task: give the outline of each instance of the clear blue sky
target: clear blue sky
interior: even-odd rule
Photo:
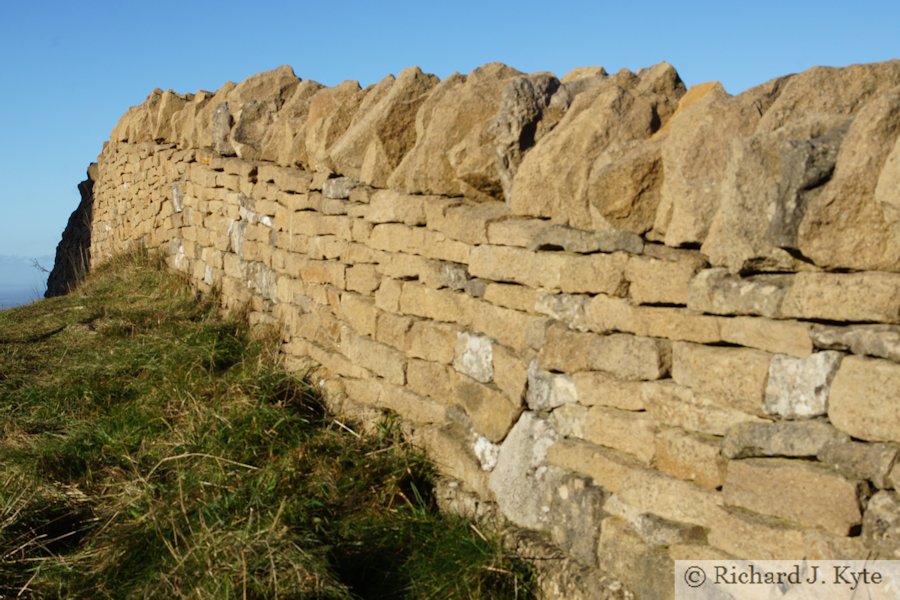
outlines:
[[[331,85],[353,78],[365,85],[414,64],[443,77],[454,71],[466,72],[497,59],[524,71],[549,70],[561,75],[574,66],[600,64],[611,72],[624,67],[635,69],[666,60],[674,65],[688,85],[716,79],[734,94],[771,78],[817,65],[840,65],[900,58],[900,2],[858,0],[854,2],[809,1],[611,2],[500,2],[459,0],[454,2],[274,2],[190,1],[5,1],[0,24],[0,118],[3,122],[0,149],[0,255],[42,256],[53,252],[70,212],[78,202],[76,187],[120,116],[156,87],[184,92],[217,88],[227,80],[238,81],[257,72],[290,63],[299,77]]]

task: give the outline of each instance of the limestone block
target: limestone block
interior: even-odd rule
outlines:
[[[402,223],[412,226],[426,224],[424,203],[428,201],[428,196],[419,196],[404,194],[391,190],[378,190],[372,194],[366,219],[374,223],[387,223],[391,222]]]
[[[848,436],[840,432],[825,421],[783,421],[771,423],[756,423],[750,422],[738,423],[728,430],[722,443],[722,454],[729,459],[756,457],[796,457],[800,458],[815,456],[824,448],[830,444],[849,440]]]
[[[488,242],[493,245],[510,246],[533,249],[533,241],[552,225],[545,220],[528,218],[508,218],[501,221],[495,221],[487,224],[487,234]]]
[[[747,509],[758,513],[772,516],[810,527],[819,527],[838,535],[846,535],[862,521],[858,497],[858,486],[856,482],[849,481],[832,470],[812,462],[778,458],[733,460],[729,462],[726,480],[722,489],[726,504]]]
[[[346,267],[343,263],[333,260],[309,260],[299,268],[299,276],[304,282],[330,284],[342,290],[345,286],[345,280],[344,275]]]
[[[261,160],[270,161],[283,166],[292,166],[298,164],[308,164],[308,160],[305,145],[305,129],[311,98],[323,87],[314,81],[301,81],[284,103],[276,115],[271,125],[263,136],[260,153]]]
[[[870,552],[865,546],[860,536],[849,537],[837,536],[818,530],[806,530],[803,535],[806,548],[804,555],[810,560],[866,560],[872,557]]]
[[[661,178],[652,176],[659,171],[658,149],[642,145],[674,111],[678,99],[684,92],[684,87],[673,68],[663,62],[636,75],[625,70],[601,81],[597,86],[576,96],[569,109],[558,125],[527,154],[518,169],[509,200],[514,214],[546,217],[584,229],[623,229],[640,234],[651,227]],[[602,192],[612,187],[625,193],[609,198]],[[579,160],[566,160],[565,156],[579,156]]]
[[[673,345],[672,376],[675,381],[714,401],[720,406],[739,410],[751,414],[761,413],[762,409],[771,355],[762,351],[740,348],[713,347],[676,341]]]
[[[384,93],[366,98],[349,127],[330,149],[331,159],[336,171],[352,176],[368,184],[385,188],[388,178],[404,156],[416,143],[416,113],[438,81],[437,77],[424,73],[417,67],[410,67],[400,72],[396,80],[390,75],[378,85],[387,89]]]
[[[759,315],[769,317],[782,317],[781,306],[785,293],[785,288],[789,286],[792,280],[791,276],[777,275],[766,275],[743,278],[729,273],[724,269],[707,269],[697,274],[690,282],[687,303],[689,309],[699,312],[724,315]],[[799,316],[786,314],[782,316]]]
[[[378,313],[378,309],[376,308],[372,299],[357,294],[349,293],[343,293],[341,297],[340,315],[342,319],[346,320],[358,335],[375,336]]]
[[[626,521],[632,529],[636,533],[646,542],[653,545],[668,546],[677,544],[702,543],[706,541],[706,534],[704,528],[694,525],[672,521],[649,513],[645,513],[623,501],[618,495],[612,494],[606,500],[602,508],[611,516],[618,517]]]
[[[574,373],[571,377],[575,385],[576,393],[579,403],[588,406],[598,405],[632,411],[644,410],[646,406],[641,391],[643,383],[636,381],[623,381],[617,378],[601,372],[584,371],[578,373]]]
[[[829,420],[838,428],[857,438],[870,441],[900,442],[900,365],[880,359],[871,359],[849,356],[844,359],[832,383],[828,411]]]
[[[334,144],[348,128],[367,92],[360,89],[357,81],[345,81],[339,85],[321,89],[311,97],[305,127],[305,136],[302,143],[305,148],[306,161],[302,163],[309,171],[330,172],[333,166],[329,151]]]
[[[486,286],[483,298],[487,301],[498,306],[526,312],[532,312],[538,299],[539,292],[529,287],[521,285],[489,282]]]
[[[405,349],[406,343],[408,332],[414,321],[412,318],[398,315],[389,312],[379,311],[377,318],[375,337],[376,341],[386,344],[398,349]]]
[[[585,302],[582,318],[567,321],[570,327],[587,329],[601,333],[620,331],[642,336],[703,343],[716,343],[721,341],[720,327],[723,320],[718,317],[698,315],[684,309],[672,307],[634,306],[625,299],[598,294]]]
[[[434,290],[413,282],[404,282],[402,286],[402,293],[399,299],[399,310],[394,312],[423,317],[440,321],[466,323],[467,315],[465,302],[466,296],[462,294],[445,290]]]
[[[519,311],[494,306],[487,302],[467,297],[464,303],[468,308],[468,325],[472,330],[480,332],[520,353],[527,353],[534,349],[539,348],[544,342],[544,333],[546,326],[546,319],[527,314]]]
[[[460,263],[468,263],[471,247],[461,242],[449,239],[443,234],[423,228],[414,228],[398,223],[384,223],[375,225],[371,232],[367,243],[371,248],[392,252],[406,252],[421,255],[430,258]]]
[[[490,121],[500,106],[502,90],[511,78],[521,75],[518,71],[496,62],[478,68],[467,76],[455,74],[446,78],[435,86],[416,114],[416,144],[404,157],[388,181],[388,187],[412,193],[429,193],[453,196],[465,195],[478,200],[501,197],[502,191],[496,168],[494,149],[482,141],[487,132]]]
[[[408,356],[441,363],[448,364],[454,359],[454,349],[458,333],[458,326],[425,320],[415,320],[409,327],[403,347]]]
[[[406,381],[406,356],[397,350],[366,337],[355,335],[345,329],[341,336],[341,350],[350,361],[372,371],[378,375],[385,378],[388,382],[398,385],[403,385]]]
[[[584,426],[589,412],[589,408],[576,403],[564,403],[550,413],[551,422],[555,430],[562,436],[569,438],[584,438]]]
[[[389,278],[384,278],[374,296],[376,306],[381,310],[393,313],[400,313],[400,301],[403,290],[403,282]]]
[[[469,376],[482,383],[490,383],[493,379],[493,341],[487,337],[466,332],[458,332],[456,340],[452,366],[459,372]]]
[[[692,481],[705,488],[715,489],[722,485],[725,477],[725,461],[720,453],[721,438],[685,431],[679,428],[669,428],[659,432],[655,439],[655,451],[652,464],[659,470],[679,478]]]
[[[796,274],[792,286],[786,291],[780,312],[782,317],[842,321],[867,321],[900,324],[900,303],[897,299],[900,288],[900,273],[869,272],[865,273],[840,273],[802,272]]]
[[[549,496],[546,491],[558,487],[563,473],[558,469],[547,466],[547,452],[558,437],[548,421],[530,412],[524,412],[501,445],[497,465],[491,473],[490,487],[504,516],[519,526],[543,530],[546,526],[546,513],[550,510],[546,501]]]
[[[838,155],[831,180],[824,190],[808,204],[800,224],[797,248],[807,257],[818,265],[832,269],[838,268],[862,270],[900,271],[900,240],[894,227],[888,222],[883,203],[876,202],[875,195],[878,179],[876,175],[883,167],[900,134],[900,87],[894,87],[864,105],[852,121]],[[900,83],[895,74],[894,85]]]
[[[640,598],[652,598],[662,600],[671,600],[674,596],[674,588],[672,584],[674,573],[674,563],[667,553],[664,546],[654,546],[647,543],[629,526],[625,520],[617,517],[608,517],[601,522],[597,557],[600,564],[622,582]]]
[[[656,446],[655,440],[658,427],[658,422],[645,412],[634,412],[599,406],[595,406],[590,408],[584,421],[582,435],[584,439],[595,444],[622,451],[636,457],[645,464],[649,464],[654,457]]]
[[[900,446],[893,444],[852,442],[847,439],[835,440],[821,448],[816,455],[820,462],[831,466],[846,477],[850,479],[863,479],[871,481],[875,486],[882,489],[895,487],[889,478],[892,469],[900,457]]]
[[[643,249],[643,241],[641,237],[630,232],[619,230],[589,231],[577,229],[562,225],[552,225],[536,230],[530,241],[525,246],[532,250],[562,250],[573,253],[588,254],[599,252],[610,253],[621,251],[639,255]]]
[[[809,356],[813,350],[813,346],[810,335],[810,325],[797,321],[775,321],[761,318],[747,317],[733,317],[720,320],[721,340],[731,343],[801,358]]]
[[[589,333],[574,332],[556,324],[547,328],[546,341],[539,355],[540,363],[543,368],[567,372],[590,371],[604,371],[626,380],[650,380],[662,378],[669,370],[668,346],[660,340],[623,334],[614,334],[605,336]]]
[[[900,557],[900,495],[896,492],[880,491],[869,500],[863,524],[863,540],[866,545],[879,559],[896,560]]]
[[[482,244],[488,242],[487,231],[490,224],[508,216],[509,212],[505,202],[485,202],[481,203],[461,202],[460,203],[446,206],[443,210],[431,212],[428,219],[428,227],[444,234],[448,237],[469,244]]]
[[[678,385],[670,380],[655,382],[646,382],[641,384],[643,401],[648,411],[652,413],[658,421],[693,431],[722,436],[734,425],[745,421],[756,422],[765,422],[753,415],[734,409],[721,407],[714,401],[697,394],[689,388]]]
[[[721,494],[653,470],[641,469],[630,471],[624,480],[618,493],[623,501],[645,512],[652,513],[667,519],[709,527],[711,526],[723,502]]]
[[[381,282],[381,275],[373,264],[357,264],[346,268],[345,275],[346,289],[353,291],[359,292],[365,295],[371,295],[377,289]],[[341,252],[340,256],[345,255],[345,252]]]
[[[447,476],[462,482],[469,489],[477,493],[480,498],[487,500],[491,499],[493,495],[488,485],[488,474],[480,466],[478,460],[467,443],[467,436],[462,425],[452,423],[439,427],[427,427],[417,431],[412,441],[424,447],[430,460]]]
[[[833,326],[814,326],[809,333],[812,341],[816,348],[849,351],[855,354],[866,355],[900,362],[900,327],[888,325],[858,325],[837,327]]]
[[[591,566],[595,565],[598,538],[601,530],[601,521],[605,515],[603,511],[605,496],[604,491],[582,477],[567,474],[563,476],[557,486],[548,490],[551,496],[548,504],[550,508],[547,518],[550,536],[554,543],[565,552],[583,564]]]
[[[587,295],[541,293],[533,307],[534,311],[566,324],[570,328],[580,331],[588,331],[590,327],[586,320],[585,307],[591,298]],[[617,298],[616,300],[625,301]]]
[[[535,360],[530,363],[528,370],[528,384],[526,394],[526,402],[530,410],[539,411],[547,411],[566,404],[578,402],[577,392],[573,381],[570,376],[562,374],[555,374],[539,369],[537,360]]]
[[[512,350],[496,343],[492,348],[493,376],[494,383],[500,388],[515,405],[520,405],[527,385],[527,368],[523,360]]]
[[[788,418],[804,418],[824,415],[827,411],[829,388],[843,356],[837,352],[828,351],[815,353],[805,358],[797,358],[784,355],[774,355],[770,362],[763,409],[768,414],[777,415]]]
[[[447,422],[446,407],[414,393],[403,387],[396,386],[382,380],[371,379],[366,381],[356,380],[348,380],[344,382],[348,395],[361,402],[392,411],[409,421],[416,424],[442,424]],[[358,394],[361,388],[370,388]]]
[[[547,455],[547,462],[560,468],[585,475],[591,477],[597,485],[601,486],[609,492],[616,493],[622,488],[623,483],[628,475],[632,470],[642,468],[641,463],[630,455],[610,449],[601,447],[579,439],[559,439],[549,449]]]
[[[640,256],[633,256],[629,258],[624,275],[629,282],[629,295],[635,304],[657,304],[661,303],[687,305],[689,284],[692,278],[702,265],[699,261],[690,259],[673,262]]]
[[[736,508],[727,508],[717,512],[709,534],[709,543],[718,548],[727,552],[737,558],[747,560],[789,560],[798,556],[807,556],[803,530],[788,522]]]

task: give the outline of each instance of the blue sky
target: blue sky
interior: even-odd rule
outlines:
[[[353,78],[365,85],[414,64],[443,77],[454,71],[466,72],[497,59],[524,71],[553,71],[561,75],[574,66],[601,64],[612,72],[623,67],[636,69],[666,60],[674,65],[688,85],[716,79],[734,94],[770,78],[818,65],[840,65],[900,58],[900,2],[836,1],[675,2],[488,2],[333,2],[129,1],[10,1],[4,3],[0,27],[2,143],[0,147],[0,255],[40,256],[52,254],[68,217],[78,202],[76,187],[120,116],[156,87],[184,92],[217,88],[227,80],[238,81],[257,72],[290,63],[299,77],[331,85]]]

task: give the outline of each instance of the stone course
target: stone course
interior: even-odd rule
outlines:
[[[413,67],[364,89],[352,81],[330,88],[300,79],[286,66],[210,92],[183,95],[158,90],[123,116],[90,172],[92,191],[76,218],[90,220],[90,234],[69,232],[60,248],[82,248],[93,266],[135,246],[157,249],[203,293],[218,293],[225,310],[249,310],[251,321],[280,328],[286,365],[316,365],[334,405],[366,415],[394,411],[446,477],[511,523],[540,533],[578,568],[579,589],[563,597],[588,597],[615,577],[640,598],[670,598],[673,560],[684,558],[897,558],[900,554],[900,228],[900,104],[900,61],[835,69],[817,68],[730,97],[718,83],[686,89],[671,64],[609,75],[599,67],[558,78],[493,64],[440,80]]]

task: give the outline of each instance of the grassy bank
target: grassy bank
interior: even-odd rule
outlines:
[[[251,335],[242,318],[220,319],[213,302],[197,302],[181,278],[167,273],[155,259],[132,256],[101,269],[72,294],[0,313],[0,597],[88,598],[526,598],[529,572],[467,522],[437,514],[430,496],[430,469],[426,461],[404,442],[390,419],[381,424],[377,436],[361,437],[341,426],[324,408],[314,389],[303,378],[282,372],[272,341]]]

